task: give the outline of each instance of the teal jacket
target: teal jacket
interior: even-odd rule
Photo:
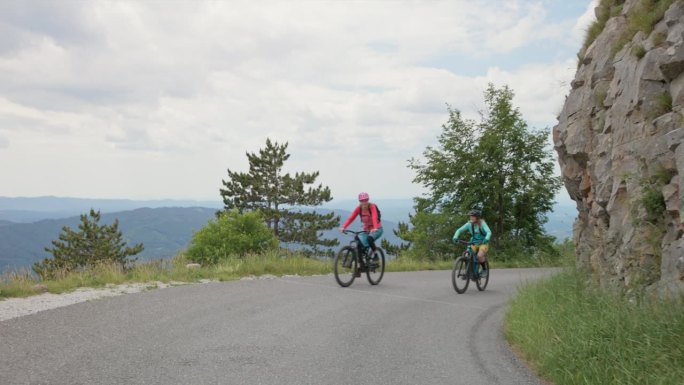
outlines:
[[[486,244],[490,241],[492,233],[490,229],[484,220],[480,220],[480,225],[473,225],[470,221],[466,222],[463,226],[456,230],[452,239],[454,242],[458,240],[460,236],[463,232],[467,231],[471,233],[471,237],[470,241],[476,244]]]

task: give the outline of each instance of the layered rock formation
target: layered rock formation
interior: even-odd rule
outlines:
[[[630,13],[639,11],[641,0],[626,0],[618,15],[611,17],[598,37],[580,56],[579,67],[553,134],[565,185],[571,197],[576,201],[579,213],[574,226],[578,266],[591,274],[594,281],[600,286],[630,293],[645,290],[652,293],[684,292],[684,212],[684,146],[680,145],[684,136],[684,1],[675,1],[650,33],[630,33]]]

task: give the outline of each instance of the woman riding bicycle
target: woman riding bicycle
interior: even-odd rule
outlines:
[[[360,216],[363,226],[363,230],[367,232],[359,235],[361,242],[365,248],[371,247],[374,252],[376,250],[375,241],[381,237],[383,233],[382,225],[380,221],[378,208],[375,204],[369,202],[369,194],[365,192],[361,192],[358,196],[359,204],[341,227],[339,231],[344,232],[347,228],[357,216]]]
[[[473,251],[477,252],[478,261],[482,266],[481,276],[485,276],[488,274],[485,263],[488,250],[488,244],[491,238],[492,232],[486,223],[482,218],[481,210],[476,209],[469,212],[470,220],[454,232],[452,239],[455,243],[464,231],[469,231],[471,236],[470,242],[475,243],[470,246]]]

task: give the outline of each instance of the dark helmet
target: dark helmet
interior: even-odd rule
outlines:
[[[474,216],[478,218],[481,218],[482,214],[480,210],[474,209],[470,211],[468,215],[470,216]]]

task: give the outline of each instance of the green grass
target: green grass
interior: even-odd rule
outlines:
[[[400,258],[402,257],[387,262],[385,270],[389,272],[410,271],[433,270],[444,270],[451,269],[453,265],[453,261],[449,260],[434,261],[428,260],[423,260],[411,258]]]
[[[60,293],[70,291],[80,287],[102,287],[108,284],[118,284],[140,282],[196,282],[203,279],[210,279],[223,281],[238,279],[245,276],[270,274],[279,276],[293,274],[307,275],[318,274],[328,274],[331,270],[330,263],[308,258],[304,256],[285,252],[274,251],[256,255],[249,255],[243,258],[233,257],[215,265],[192,269],[184,267],[190,262],[181,253],[168,264],[157,261],[137,265],[130,269],[124,270],[114,264],[106,264],[95,266],[85,270],[62,275],[59,279],[42,281],[27,271],[7,273],[0,278],[0,298],[17,297],[24,297],[40,293],[33,286],[40,283],[47,286],[49,293]]]
[[[597,20],[588,28],[583,45],[580,52],[582,57],[587,48],[593,43],[603,30],[608,20],[612,17],[618,16],[621,13],[625,0],[601,0],[598,6],[599,10]]]
[[[278,250],[238,257],[232,257],[217,264],[194,269],[185,268],[190,262],[182,252],[170,261],[155,261],[138,264],[129,269],[123,269],[115,264],[100,264],[81,271],[58,274],[56,279],[42,280],[27,270],[6,273],[0,277],[0,299],[12,297],[25,297],[41,293],[40,289],[34,289],[34,285],[39,284],[47,286],[48,292],[55,293],[68,292],[80,287],[103,287],[109,284],[168,282],[197,282],[203,279],[225,281],[238,279],[247,276],[276,275],[308,275],[327,274],[332,272],[331,260],[322,261],[284,250]],[[553,253],[538,253],[530,256],[522,252],[518,255],[493,249],[488,258],[492,268],[556,266],[568,266],[574,259],[574,247],[571,242],[567,242],[554,246]],[[453,259],[435,261],[427,259],[402,257],[386,262],[386,272],[433,270],[450,270],[453,265]]]
[[[667,9],[677,0],[641,0],[640,4],[631,12],[627,16],[627,24],[625,29],[620,36],[613,48],[613,54],[619,52],[635,35],[639,31],[644,32],[647,36],[652,32],[654,27],[663,17]]]
[[[507,339],[521,351],[542,376],[557,385],[576,384],[681,384],[684,373],[684,298],[661,301],[649,298],[643,298],[635,303],[604,293],[590,289],[573,268],[549,279],[523,287],[512,302],[505,321]]]
[[[663,18],[664,14],[667,10],[676,0],[641,0],[640,4],[627,15],[627,20],[626,27],[614,45],[612,51],[613,55],[620,51],[633,38],[637,32],[641,31],[648,35],[651,33],[655,25]],[[604,29],[607,22],[611,17],[619,16],[622,11],[625,0],[601,0],[598,6],[599,10],[599,16],[595,22],[588,28],[583,45],[578,56],[581,61],[587,48],[592,44]],[[656,46],[662,43],[662,36],[655,36]],[[639,49],[633,52],[638,57],[643,57],[642,50]]]
[[[636,57],[639,59],[643,58],[647,52],[643,45],[639,44],[632,46],[632,48],[631,53]]]

